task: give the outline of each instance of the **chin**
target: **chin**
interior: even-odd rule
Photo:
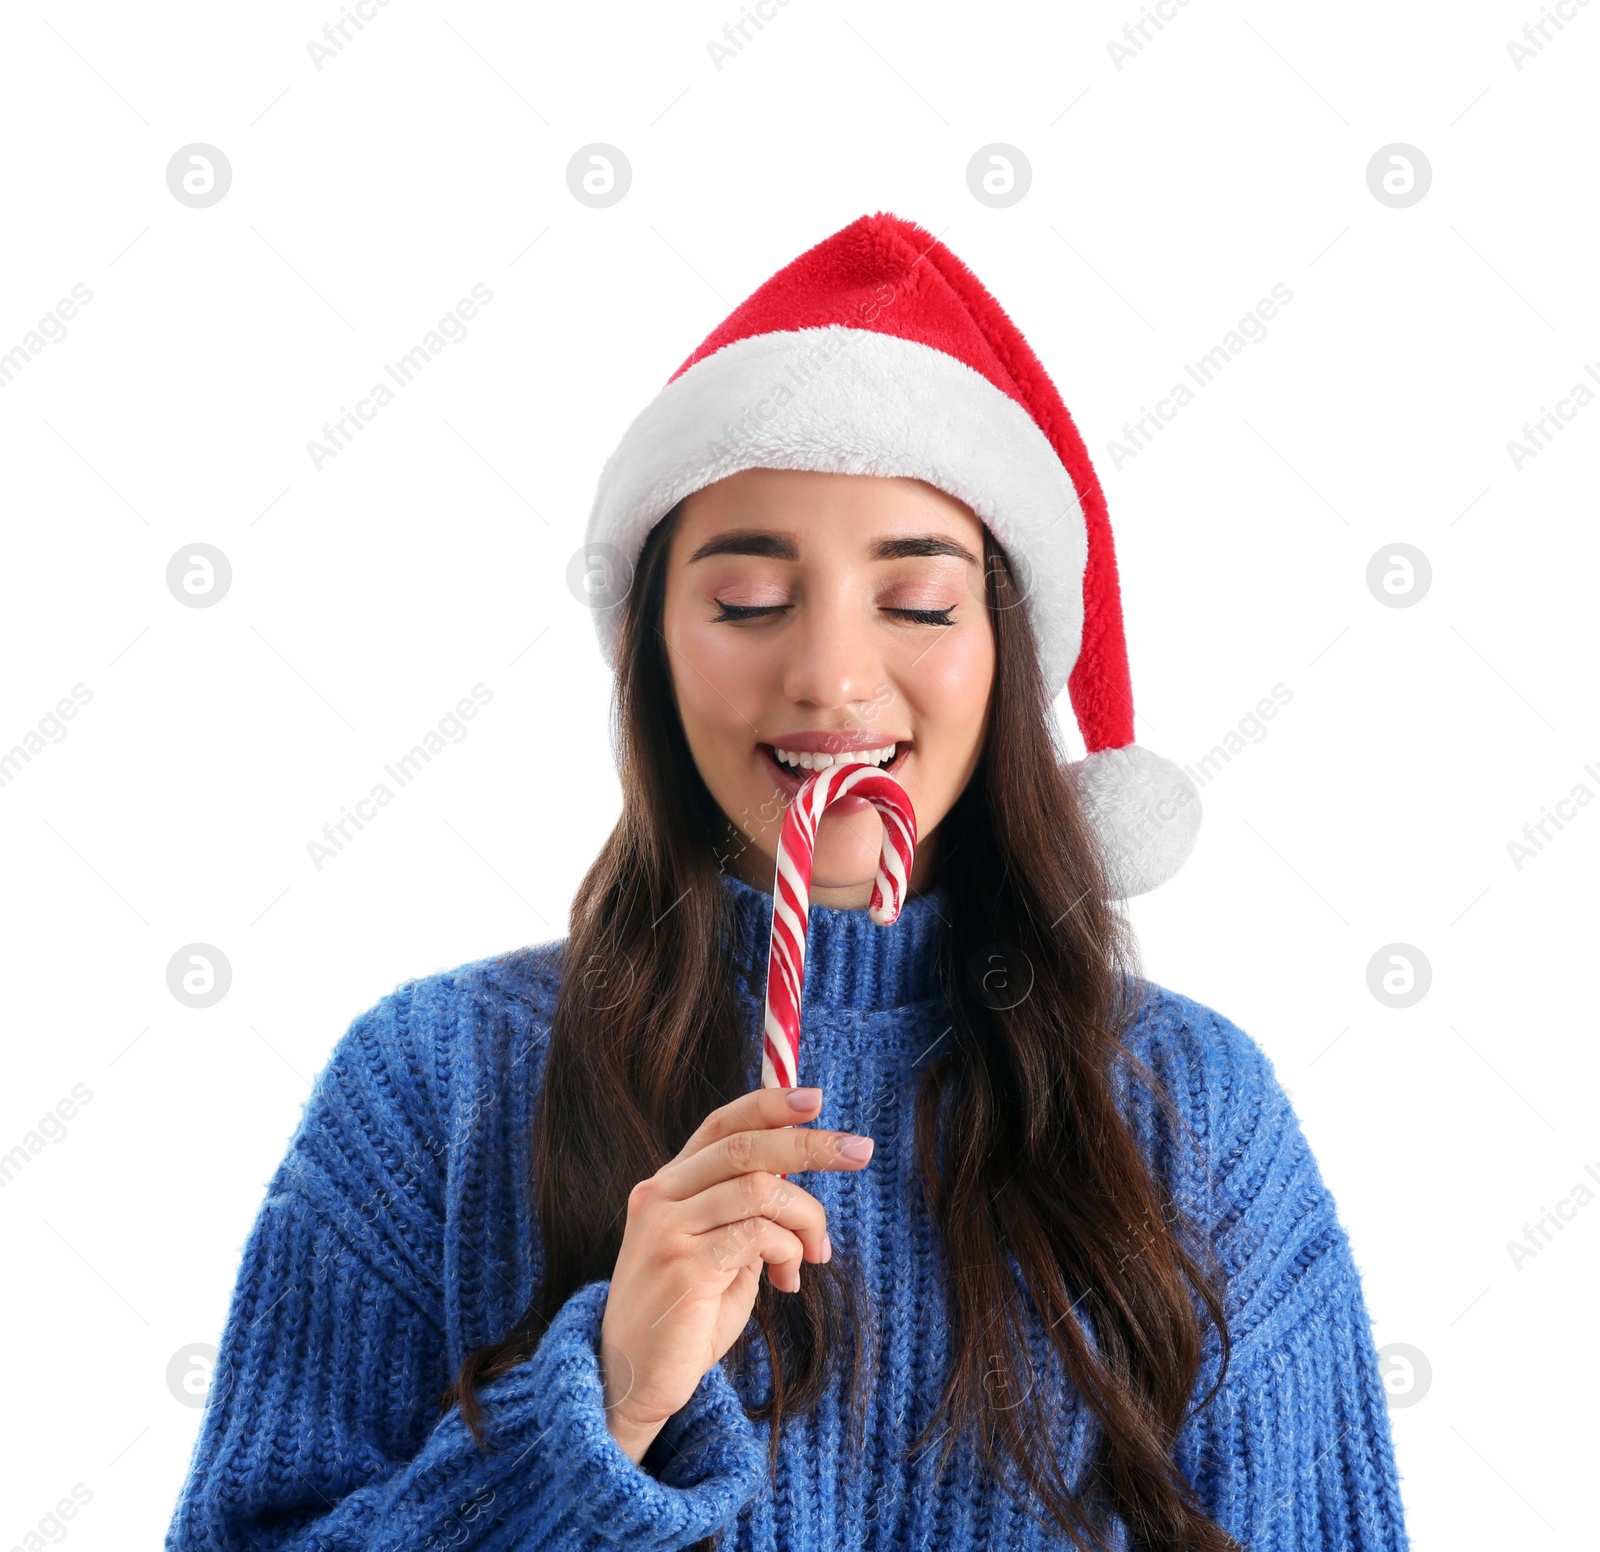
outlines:
[[[873,827],[878,833],[870,847],[852,846],[846,854],[831,849],[826,852],[819,846],[813,860],[812,889],[833,889],[870,888],[876,877],[881,847],[881,828],[875,823]]]

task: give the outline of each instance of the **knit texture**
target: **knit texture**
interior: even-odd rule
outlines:
[[[1065,1548],[961,1448],[937,1477],[938,1448],[907,1450],[935,1407],[949,1356],[940,1241],[918,1183],[913,1144],[914,1095],[925,1065],[954,1033],[939,987],[944,891],[912,898],[893,927],[873,926],[864,910],[810,909],[800,1080],[826,1090],[819,1125],[875,1136],[874,1160],[857,1174],[811,1173],[802,1182],[825,1206],[834,1247],[861,1265],[882,1341],[864,1451],[848,1451],[838,1389],[814,1413],[784,1422],[775,1482],[766,1473],[767,1426],[746,1418],[740,1386],[754,1399],[764,1376],[711,1369],[639,1467],[616,1446],[605,1426],[596,1344],[610,1283],[591,1282],[566,1301],[533,1357],[481,1388],[495,1450],[480,1452],[457,1414],[434,1404],[467,1351],[505,1336],[534,1296],[540,1263],[529,1185],[532,1117],[564,947],[550,943],[404,983],[352,1022],[321,1072],[247,1239],[193,1456],[165,1543],[167,1552],[432,1552],[436,1549],[669,1552],[721,1528],[724,1548],[749,1551]],[[1174,1140],[1139,1083],[1119,1085],[1124,1110],[1153,1167],[1209,1236],[1227,1271],[1232,1357],[1223,1391],[1185,1427],[1176,1459],[1209,1513],[1251,1552],[1401,1552],[1408,1547],[1384,1390],[1349,1238],[1268,1057],[1226,1017],[1150,983],[1127,1044],[1162,1080],[1184,1116],[1189,1141]],[[1063,1392],[1052,1410],[1070,1479],[1095,1444],[1086,1408]],[[745,943],[766,944],[772,897],[722,874]],[[760,1069],[762,981],[750,966],[733,974],[747,1023],[751,1087]],[[1214,1339],[1196,1396],[1217,1373]]]

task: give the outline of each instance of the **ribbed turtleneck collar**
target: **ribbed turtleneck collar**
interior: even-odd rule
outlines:
[[[945,887],[941,884],[907,901],[894,925],[875,925],[866,909],[833,908],[813,903],[809,907],[803,1009],[847,1008],[862,1012],[895,1008],[941,995],[939,969],[947,916]],[[773,896],[724,872],[719,876],[752,957],[745,983],[746,994],[756,999],[763,998],[773,907]]]

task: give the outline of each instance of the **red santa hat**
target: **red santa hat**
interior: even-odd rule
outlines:
[[[602,471],[586,532],[586,546],[632,567],[649,531],[682,497],[745,468],[764,467],[920,478],[966,503],[1006,549],[1017,570],[1050,694],[1066,687],[1088,755],[1068,767],[1098,833],[1118,895],[1140,894],[1169,878],[1191,852],[1201,815],[1197,789],[1177,765],[1134,742],[1133,705],[1113,541],[1102,489],[1082,439],[1049,376],[1020,331],[972,272],[929,231],[881,211],[852,222],[776,272],[714,329],[634,420]],[[594,610],[603,654],[613,663],[621,609]]]

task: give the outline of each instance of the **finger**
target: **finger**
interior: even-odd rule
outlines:
[[[674,1226],[690,1234],[699,1234],[737,1221],[762,1216],[795,1233],[804,1243],[807,1259],[820,1262],[832,1255],[827,1238],[826,1211],[812,1194],[772,1173],[757,1170],[713,1186],[684,1201],[675,1211]]]
[[[798,1290],[804,1250],[801,1240],[789,1230],[762,1216],[729,1223],[696,1237],[698,1250],[706,1263],[720,1273],[752,1266],[758,1271],[765,1263],[775,1287],[791,1292]]]
[[[780,1089],[763,1087],[753,1090],[710,1113],[680,1151],[678,1159],[687,1158],[709,1145],[737,1132],[786,1127],[814,1119],[822,1106],[822,1090],[815,1088]]]
[[[683,1201],[721,1182],[757,1170],[783,1175],[811,1170],[859,1170],[870,1160],[873,1140],[846,1133],[803,1127],[790,1127],[776,1130],[738,1132],[708,1145],[690,1157],[664,1166],[654,1177],[666,1198]]]

